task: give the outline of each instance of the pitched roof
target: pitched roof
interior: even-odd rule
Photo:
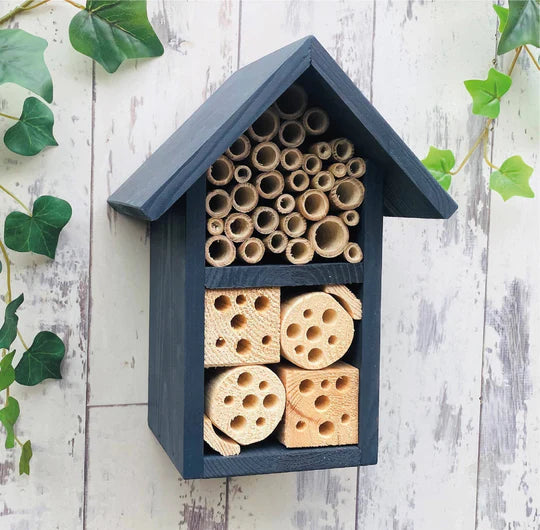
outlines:
[[[362,153],[384,167],[385,181],[384,192],[385,214],[393,216],[430,218],[449,218],[458,207],[416,157],[315,38],[308,36],[260,59],[237,71],[109,198],[109,204],[122,213],[148,220],[155,220],[168,210],[227,148],[303,73],[308,84],[317,89],[317,95],[323,94],[324,106],[331,116],[339,116],[339,121],[355,144],[362,146]]]

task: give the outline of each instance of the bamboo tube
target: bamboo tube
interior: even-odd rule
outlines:
[[[257,177],[255,186],[259,195],[265,199],[274,199],[280,195],[283,192],[285,183],[283,175],[277,170],[272,171],[261,174]]]
[[[279,230],[277,230],[267,236],[263,241],[267,249],[273,253],[278,254],[284,252],[287,246],[288,242],[288,238],[284,232]]]
[[[286,148],[282,151],[280,159],[281,165],[285,170],[289,171],[293,171],[300,168],[302,164],[303,155],[299,149],[295,148]]]
[[[234,179],[239,183],[244,183],[248,182],[251,178],[252,174],[251,168],[249,166],[245,165],[237,165],[234,170]]]
[[[326,132],[330,124],[328,115],[322,108],[314,107],[307,110],[304,114],[302,120],[305,130],[308,135],[320,135]]]
[[[252,220],[247,214],[241,213],[233,213],[226,218],[224,227],[225,235],[231,240],[236,243],[244,241],[252,235],[254,228]]]
[[[318,142],[310,146],[310,152],[318,156],[321,160],[325,160],[329,159],[332,153],[330,145],[328,142]]]
[[[295,206],[295,202],[294,197],[290,194],[281,194],[275,201],[274,204],[275,209],[281,214],[287,214],[293,211]]]
[[[207,225],[207,230],[210,234],[211,235],[219,235],[223,233],[224,229],[224,224],[223,219],[212,217],[208,220]]]
[[[208,168],[206,173],[208,181],[216,186],[223,186],[227,184],[232,180],[233,176],[234,166],[232,162],[226,157],[222,155]]]
[[[335,178],[333,174],[328,171],[324,170],[320,171],[312,178],[311,183],[312,188],[317,189],[324,192],[329,192],[333,187],[335,182]]]
[[[304,89],[298,84],[293,84],[278,98],[274,104],[274,107],[282,119],[289,120],[299,118],[304,112],[307,106],[308,97]]]
[[[338,138],[330,141],[330,145],[332,150],[332,155],[335,161],[344,163],[348,161],[354,154],[354,147],[353,143],[349,140],[345,138]]]
[[[310,175],[315,175],[322,170],[322,161],[316,155],[312,154],[307,154],[303,156],[302,167],[303,170]]]
[[[290,120],[282,123],[279,129],[279,139],[281,143],[284,147],[290,147],[295,148],[301,145],[305,138],[306,134],[305,130],[303,126],[299,121],[295,120]]]
[[[364,185],[357,179],[348,177],[338,181],[331,190],[329,195],[332,205],[341,210],[349,210],[357,208],[363,202],[365,191]]]
[[[365,174],[366,170],[366,164],[364,159],[359,157],[354,157],[348,161],[346,166],[348,175],[354,178],[360,178]]]
[[[288,261],[294,264],[305,264],[310,262],[313,258],[314,254],[314,250],[311,244],[307,239],[303,238],[296,238],[290,240],[286,248],[285,254]]]
[[[266,172],[274,170],[279,163],[281,151],[276,144],[272,142],[263,142],[256,145],[251,152],[251,161],[254,167],[260,171]]]
[[[343,255],[347,262],[352,263],[359,263],[363,258],[363,253],[360,247],[357,243],[351,242],[346,245],[346,246],[343,252]]]
[[[236,249],[232,241],[223,235],[216,235],[218,236],[213,236],[207,239],[205,247],[205,253],[206,261],[211,265],[217,267],[223,267],[231,264],[235,260],[236,254]]]
[[[349,231],[347,227],[339,217],[333,216],[328,216],[323,219],[313,224],[310,228],[308,233],[308,237],[316,253],[322,257],[327,258],[331,258],[336,257],[343,252],[349,240]]]
[[[261,206],[256,208],[251,217],[255,228],[260,234],[268,234],[276,230],[279,224],[279,216],[277,212],[273,209],[269,207],[265,206]]]
[[[354,210],[349,210],[339,214],[339,216],[347,226],[351,227],[359,224],[360,217],[358,211]]]
[[[265,142],[270,140],[275,137],[278,132],[280,122],[279,117],[276,111],[270,108],[263,112],[257,119],[248,129],[248,133],[253,140],[257,142]]]
[[[232,201],[230,196],[224,189],[216,189],[207,194],[206,199],[206,211],[210,217],[221,218],[225,217],[230,212],[232,205]]]
[[[226,154],[232,161],[239,161],[243,160],[248,157],[251,150],[251,145],[249,140],[246,135],[242,135],[235,140],[231,146],[227,149]]]
[[[332,163],[328,169],[336,178],[342,178],[346,176],[347,174],[347,170],[345,164],[341,163]]]
[[[307,223],[305,218],[298,212],[292,212],[287,215],[280,218],[280,226],[281,230],[285,232],[288,236],[293,238],[297,238],[303,235],[307,228]]]
[[[297,192],[301,192],[307,189],[309,185],[309,178],[305,171],[301,170],[294,171],[285,178],[285,186],[288,191]]]
[[[324,192],[314,189],[310,189],[306,191],[296,199],[296,209],[302,216],[311,221],[318,221],[324,218],[328,214],[329,208],[329,203],[328,198]]]
[[[253,184],[247,183],[242,183],[234,186],[231,192],[232,205],[237,212],[246,213],[252,211],[257,205],[259,198],[257,190]]]
[[[264,255],[265,251],[265,247],[262,241],[256,237],[252,237],[241,243],[238,249],[238,254],[241,259],[247,263],[252,264],[257,263],[261,261]]]

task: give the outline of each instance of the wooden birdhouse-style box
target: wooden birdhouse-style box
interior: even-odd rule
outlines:
[[[450,217],[458,207],[312,35],[283,48],[235,72],[108,200],[118,212],[151,222],[150,334],[148,424],[184,479],[283,472],[368,465],[377,463],[382,239],[383,216],[444,219]]]

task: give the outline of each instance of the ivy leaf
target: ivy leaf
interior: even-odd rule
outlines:
[[[12,365],[12,361],[16,351],[13,351],[4,356],[0,361],[0,391],[4,390],[12,384],[15,380],[15,373],[14,369]]]
[[[148,20],[146,8],[146,0],[87,0],[85,9],[81,11],[72,19],[69,29],[69,33],[71,44],[77,51],[94,59],[104,67],[107,72],[112,73],[116,71],[122,62],[126,59],[161,56],[164,51],[163,47]]]
[[[17,420],[19,416],[20,410],[18,402],[16,399],[10,396],[7,400],[6,405],[3,409],[0,410],[0,423],[2,423],[7,433],[5,445],[6,449],[14,447],[14,425]]]
[[[499,170],[492,172],[490,179],[490,188],[500,194],[504,201],[514,196],[520,196],[532,199],[535,195],[529,184],[529,179],[533,172],[533,168],[524,163],[520,156],[512,156],[503,162]]]
[[[488,76],[486,80],[468,80],[464,82],[467,91],[471,94],[473,101],[473,105],[472,112],[475,114],[485,116],[489,118],[496,118],[500,112],[500,99],[509,89],[512,83],[512,79],[508,76],[492,68],[488,71]]]
[[[5,243],[10,249],[21,252],[32,252],[44,255],[54,259],[59,236],[61,231],[71,218],[72,210],[69,203],[61,199],[50,196],[41,196],[34,202],[31,216],[21,212],[12,212],[5,218],[4,235]]]
[[[65,353],[65,348],[64,344],[60,338],[52,332],[45,331],[38,333],[29,349],[24,353],[15,370],[16,381],[20,384],[28,386],[32,386],[37,384],[48,378],[58,379],[62,378],[60,370],[61,363]]]
[[[18,317],[15,313],[24,300],[24,295],[22,294],[12,301],[6,306],[5,313],[4,322],[0,330],[0,349],[8,349],[16,338],[17,332]]]
[[[29,97],[24,101],[22,113],[16,124],[7,130],[4,136],[4,143],[10,150],[18,154],[26,156],[32,156],[37,154],[42,151],[45,147],[58,145],[53,135],[52,129],[54,124],[54,116],[50,109],[38,99],[33,97]]]
[[[422,162],[432,175],[447,192],[451,183],[452,175],[449,173],[455,164],[455,158],[451,150],[440,150],[432,146],[430,146],[429,152],[426,158],[422,160]]]
[[[492,6],[497,15],[499,19],[499,24],[498,31],[502,34],[505,28],[508,18],[509,9],[499,5],[495,4]]]
[[[0,85],[9,82],[15,83],[31,91],[40,96],[50,103],[53,98],[53,88],[51,76],[44,60],[44,51],[49,43],[44,39],[30,34],[20,29],[1,29],[0,34]]]
[[[33,455],[30,439],[23,444],[19,464],[19,475],[25,474],[30,475],[30,467],[29,463]]]
[[[497,50],[497,54],[501,55],[522,45],[531,44],[540,48],[540,7],[537,0],[509,0],[509,9],[508,18],[500,39]]]

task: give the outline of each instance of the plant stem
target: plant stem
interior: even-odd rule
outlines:
[[[77,3],[72,0],[63,0],[70,4],[79,9],[84,10],[85,8],[85,6],[81,6],[83,5]]]
[[[473,145],[470,149],[461,163],[455,171],[450,172],[451,175],[455,175],[461,171],[481,142],[487,133],[491,124],[493,120],[492,119],[488,119],[485,126]]]
[[[16,7],[12,10],[2,17],[0,19],[0,24],[2,24],[10,19],[20,12],[25,10],[32,4],[34,0],[25,0],[22,4]]]
[[[521,46],[516,49],[516,52],[513,59],[509,69],[507,73],[508,76],[511,76],[515,66],[518,58],[523,48],[522,46]]]
[[[28,213],[31,217],[32,213],[30,210],[20,199],[7,189],[4,186],[0,185],[0,190],[4,191],[4,192],[16,201],[22,208],[26,210],[27,214]]]
[[[17,121],[18,121],[19,118],[13,116],[0,112],[0,116],[5,118],[10,119]]]
[[[28,11],[36,8],[49,2],[51,0],[42,0],[42,1],[34,5],[31,5],[22,9],[25,11]]]
[[[525,45],[524,47],[526,51],[530,57],[537,69],[540,70],[540,66],[536,59],[528,47],[528,46]]]
[[[7,249],[1,239],[0,241],[0,251],[3,255],[6,267],[6,272],[7,294],[7,303],[10,303],[12,301],[11,280],[11,266],[7,252]]]
[[[22,336],[21,332],[18,329],[17,331],[17,335],[21,343],[27,352],[28,348],[29,349]]]
[[[496,170],[500,170],[500,168],[494,165],[489,159],[487,155],[488,139],[488,134],[486,133],[484,137],[483,146],[483,156],[484,160],[489,167]]]

